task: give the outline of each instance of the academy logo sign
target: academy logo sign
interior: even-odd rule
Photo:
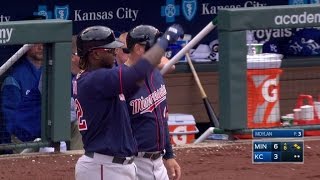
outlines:
[[[182,11],[185,18],[189,21],[191,21],[194,17],[196,15],[197,7],[197,1],[195,0],[183,0],[182,3]]]
[[[4,44],[10,41],[11,39],[12,34],[13,30],[13,28],[0,28],[0,44]]]
[[[320,13],[316,13],[314,14],[305,12],[301,14],[289,15],[279,15],[274,17],[274,23],[277,25],[281,25],[298,24],[305,24],[320,23]]]
[[[67,5],[63,6],[55,6],[54,9],[54,13],[55,19],[60,19],[67,20],[69,17],[69,6]]]

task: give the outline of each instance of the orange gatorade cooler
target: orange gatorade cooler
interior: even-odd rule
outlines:
[[[280,69],[282,55],[274,54],[256,54],[258,55],[247,56],[247,62],[248,66],[247,75],[247,106],[248,120],[247,124],[248,128],[262,128],[280,126],[280,117],[279,94],[280,88],[279,81],[280,75],[283,71]]]
[[[184,114],[169,114],[169,118],[168,122],[170,137],[171,143],[175,145],[180,145],[185,144],[192,143],[195,138],[195,134],[199,132],[199,131],[196,126],[195,120],[193,116],[194,115]]]

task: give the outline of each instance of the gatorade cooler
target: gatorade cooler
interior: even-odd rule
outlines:
[[[187,144],[192,142],[195,138],[195,134],[199,132],[199,131],[195,125],[196,125],[193,115],[185,114],[169,114],[168,127],[169,125],[170,139],[172,144],[177,145]]]
[[[247,94],[247,102],[248,120],[247,124],[248,128],[264,128],[271,127],[280,126],[280,117],[279,94],[280,89],[279,82],[279,78],[282,71],[280,68],[282,55],[265,53],[266,54],[247,55],[247,63],[248,67],[247,74],[247,85],[248,89]]]

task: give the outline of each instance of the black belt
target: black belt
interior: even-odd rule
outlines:
[[[146,158],[153,160],[155,160],[161,157],[163,157],[161,156],[165,153],[162,151],[158,152],[145,152],[143,156],[141,157]]]
[[[126,157],[128,158],[124,157],[120,157],[110,156],[113,157],[112,163],[123,164],[132,164],[134,160],[134,157]],[[84,153],[87,157],[94,158],[94,153],[92,152],[86,152]]]

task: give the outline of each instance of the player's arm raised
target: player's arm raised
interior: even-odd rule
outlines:
[[[97,84],[95,88],[100,92],[104,93],[108,97],[115,96],[128,90],[133,91],[138,90],[139,87],[137,82],[144,79],[147,75],[153,68],[157,67],[161,59],[165,52],[165,50],[170,43],[176,42],[179,38],[183,36],[184,32],[180,25],[174,24],[167,29],[163,36],[158,39],[156,44],[149,49],[136,64],[134,64],[128,68],[125,68],[120,66],[116,68],[110,69],[105,69],[97,70],[92,76],[91,80],[97,80],[102,78],[101,82],[107,82],[104,84]],[[104,71],[110,71],[110,73],[104,73]]]

